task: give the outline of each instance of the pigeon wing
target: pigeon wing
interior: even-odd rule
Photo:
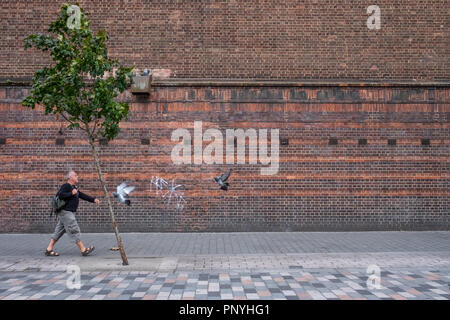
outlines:
[[[220,176],[220,179],[224,182],[228,180],[226,179],[228,179],[230,175],[232,170],[231,171],[231,168],[229,172],[224,174]]]
[[[126,199],[123,194],[119,194],[118,198],[121,203],[124,203]]]
[[[117,192],[119,195],[126,186],[127,186],[125,182],[121,183],[118,187],[117,185]]]
[[[127,195],[131,193],[135,188],[134,186],[129,186],[122,189],[123,193],[127,194]]]

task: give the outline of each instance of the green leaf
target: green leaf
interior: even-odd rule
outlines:
[[[113,139],[120,132],[119,123],[127,116],[129,108],[128,104],[115,101],[119,94],[130,88],[132,81],[132,67],[121,66],[117,60],[108,57],[106,44],[108,37],[106,31],[101,30],[94,34],[91,29],[87,14],[81,8],[81,21],[80,28],[68,29],[67,24],[69,4],[63,4],[55,21],[51,22],[48,29],[49,34],[31,34],[24,39],[25,48],[35,48],[42,51],[48,51],[54,63],[35,72],[32,83],[32,89],[29,96],[22,101],[22,105],[33,108],[38,104],[44,105],[46,114],[56,114],[63,113],[69,118],[69,128],[84,128],[86,123],[99,120],[98,132],[108,139]],[[115,76],[103,77],[106,71],[110,72],[114,67],[118,70]],[[88,76],[94,81],[92,86],[88,80]]]

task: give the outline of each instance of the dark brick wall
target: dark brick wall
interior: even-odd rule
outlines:
[[[326,230],[449,230],[450,187],[450,91],[448,87],[342,86],[196,86],[171,86],[168,81],[153,87],[149,98],[136,97],[128,93],[121,98],[132,103],[128,121],[122,123],[120,135],[107,146],[100,146],[100,156],[109,190],[125,179],[136,187],[131,208],[115,205],[120,231],[251,231]],[[48,215],[48,198],[64,180],[64,174],[71,167],[79,172],[81,189],[94,196],[102,196],[88,145],[80,131],[63,131],[63,136],[58,133],[61,124],[51,116],[45,116],[42,109],[26,109],[18,104],[30,88],[0,86],[0,232],[51,232],[55,223]],[[181,127],[192,129],[194,120],[203,120],[203,129],[214,127],[225,133],[226,128],[280,128],[280,138],[288,144],[280,145],[280,169],[276,176],[260,176],[261,165],[173,165],[170,156],[174,143],[170,139],[172,130]],[[162,199],[149,191],[149,181],[156,175],[169,179],[176,178],[176,182],[186,186],[186,204],[183,210],[166,209]],[[81,202],[78,217],[83,232],[111,232],[111,225],[104,200],[99,207],[86,202]],[[211,178],[230,167],[235,168],[229,192],[220,191]],[[65,138],[65,145],[56,145],[56,138]],[[367,139],[367,145],[358,145],[358,139]],[[421,145],[421,139],[430,139],[430,145]],[[396,145],[388,145],[388,139],[396,139]],[[329,144],[331,138],[336,138],[337,144]],[[149,139],[149,144],[142,144],[141,139]]]
[[[90,14],[93,29],[105,29],[110,36],[109,53],[124,63],[138,68],[171,69],[171,77],[188,78],[335,79],[414,80],[448,80],[450,72],[449,12],[450,2],[446,0],[379,0],[375,1],[361,0],[344,1],[294,0],[279,1],[267,0],[229,1],[199,0],[184,1],[158,0],[101,0],[91,1],[79,0],[80,5]],[[23,51],[23,37],[36,32],[45,32],[48,25],[55,17],[63,1],[47,0],[1,0],[0,5],[0,80],[24,78],[30,78],[36,69],[51,62],[48,56],[34,51]],[[371,30],[367,28],[367,6],[377,4],[381,10],[381,30]]]

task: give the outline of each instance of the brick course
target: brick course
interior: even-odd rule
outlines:
[[[168,81],[153,87],[150,97],[142,98],[126,93],[120,98],[132,104],[128,120],[122,123],[120,135],[108,145],[100,147],[100,157],[109,191],[124,180],[136,186],[131,207],[115,206],[121,231],[255,231],[340,230],[449,230],[450,134],[450,90],[446,87],[384,87],[368,86],[330,87],[200,86],[171,86]],[[63,181],[64,174],[70,167],[80,172],[80,188],[95,196],[102,196],[89,148],[81,132],[77,130],[58,132],[62,123],[44,114],[40,107],[33,110],[19,106],[22,95],[28,92],[28,87],[0,87],[0,128],[0,137],[5,138],[6,144],[0,146],[2,191],[0,195],[2,210],[0,232],[50,232],[53,227],[52,218],[48,217],[48,198]],[[171,132],[179,127],[193,130],[193,120],[203,120],[203,130],[212,127],[220,129],[224,136],[226,128],[280,128],[280,138],[289,140],[287,145],[280,145],[280,170],[276,176],[260,176],[260,164],[173,165],[170,154],[175,143],[170,140]],[[166,208],[163,200],[150,191],[149,181],[157,175],[185,185],[187,203],[182,211]],[[111,227],[104,200],[100,208],[82,201],[77,216],[84,232],[110,232]],[[229,167],[234,167],[230,191],[222,192],[211,179]],[[58,137],[65,138],[65,145],[55,145]],[[422,138],[430,139],[430,146],[421,145]],[[367,145],[358,145],[358,139],[367,139]],[[337,139],[337,145],[328,144],[331,137]],[[388,145],[388,139],[396,139],[396,145]],[[150,144],[142,144],[141,139],[148,139]]]
[[[280,2],[271,0],[225,1],[221,0],[183,1],[101,0],[91,1],[79,0],[79,5],[89,13],[93,30],[106,29],[110,37],[108,44],[109,54],[138,69],[170,69],[172,77],[186,78],[335,79],[414,80],[449,80],[450,70],[449,43],[448,39],[450,2],[445,0],[406,0],[348,1],[288,0]],[[47,54],[35,51],[24,51],[23,40],[30,33],[45,32],[48,25],[55,17],[64,1],[44,0],[2,0],[0,4],[0,19],[2,23],[0,37],[0,80],[30,78],[37,69],[51,62]],[[369,30],[366,24],[368,16],[367,7],[374,4],[381,8],[381,30]]]

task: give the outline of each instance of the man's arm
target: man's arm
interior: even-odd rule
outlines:
[[[64,184],[61,188],[61,189],[59,193],[59,198],[64,200],[69,198],[73,196],[72,192],[72,188],[71,188],[70,184]]]
[[[77,191],[79,192],[79,197],[84,200],[94,203],[95,202],[95,198],[81,192],[81,191]]]

